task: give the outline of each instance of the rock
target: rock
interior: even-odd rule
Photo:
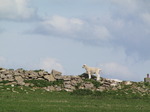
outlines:
[[[23,72],[25,71],[21,68],[18,69],[14,71],[22,74],[25,73]]]
[[[63,76],[55,76],[54,78],[57,80],[63,80]]]
[[[130,81],[126,81],[125,80],[124,85],[132,85],[132,82]]]
[[[21,85],[25,85],[24,80],[21,76],[15,76],[15,80],[17,81],[17,84]]]
[[[55,91],[55,87],[51,86],[48,86],[49,90],[51,91]]]
[[[5,70],[7,69],[1,68],[0,69],[0,73],[7,71]]]
[[[46,80],[43,78],[37,78],[37,80]]]
[[[108,85],[108,86],[112,83],[108,82],[104,82],[104,85]]]
[[[80,82],[83,81],[81,77],[79,76],[76,76],[72,77],[72,81],[73,80]]]
[[[50,91],[48,87],[43,87],[44,90],[49,91]]]
[[[44,78],[49,81],[55,81],[55,77],[54,79],[53,75],[49,74],[51,75],[45,75]]]
[[[6,76],[8,81],[14,81],[14,76],[13,78],[12,74],[7,74]]]
[[[66,81],[70,81],[71,79],[71,77],[70,76],[67,76],[63,77],[63,80]]]
[[[56,70],[52,69],[51,74],[55,76],[60,75],[62,75],[62,73]]]
[[[76,86],[78,84],[77,81],[73,80],[72,79],[70,83],[72,84],[70,85]]]
[[[3,79],[7,78],[7,76],[3,74],[0,74],[0,78]]]
[[[6,83],[5,85],[12,85],[12,83],[8,82],[10,83]]]
[[[30,83],[25,83],[25,86],[28,87],[30,86]]]
[[[67,84],[71,84],[71,81],[64,81],[64,85]]]
[[[119,89],[117,87],[113,87],[111,90],[115,91]]]
[[[39,73],[38,71],[38,75],[41,77],[43,77],[44,73],[44,71],[40,71]]]
[[[67,88],[63,89],[68,92],[73,92],[73,90],[71,89],[65,89]]]
[[[0,67],[0,71],[4,69]]]
[[[69,84],[65,84],[64,87],[65,88],[69,88],[69,89],[73,86]]]
[[[51,86],[47,86],[49,87],[45,87],[43,88],[47,91],[55,91],[56,90],[55,87]]]
[[[72,86],[71,84],[68,84],[64,85],[64,88],[67,89],[75,90],[75,86]]]
[[[62,73],[53,69],[51,72],[51,73],[54,77],[54,78],[58,80],[63,79],[62,74],[61,76]]]
[[[85,89],[93,89],[94,87],[93,83],[87,82],[89,83],[85,83],[84,85]]]
[[[63,89],[59,86],[58,86],[56,87],[55,88],[56,91],[61,91]]]
[[[118,83],[116,82],[114,82],[109,85],[112,87],[114,87],[118,85]]]
[[[14,81],[14,78],[12,77],[8,79],[7,80],[11,82]]]
[[[146,89],[145,89],[141,87],[137,87],[136,89],[140,92],[142,92],[142,93],[146,92]]]
[[[36,79],[38,76],[38,74],[37,73],[33,73],[28,76],[28,77],[32,79]]]
[[[98,91],[102,92],[106,90],[106,88],[104,87],[98,87],[97,90]]]
[[[116,87],[119,89],[122,89],[122,86],[120,85]]]
[[[9,70],[7,70],[2,74],[6,74],[5,75],[9,74]]]
[[[14,72],[14,76],[20,76],[21,74],[17,72]]]
[[[13,77],[12,74],[7,74],[7,78],[12,78]]]

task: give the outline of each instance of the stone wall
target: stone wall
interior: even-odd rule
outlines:
[[[0,68],[0,82],[8,82],[7,85],[9,84],[15,86],[15,85],[28,86],[36,88],[33,83],[32,83],[28,81],[37,80],[43,80],[49,82],[54,82],[54,84],[51,84],[41,88],[46,90],[47,91],[59,91],[63,90],[71,92],[74,90],[79,89],[89,89],[93,91],[108,91],[112,90],[114,91],[125,88],[126,86],[130,86],[131,89],[135,90],[135,92],[140,92],[144,93],[145,92],[149,93],[150,91],[150,89],[145,86],[144,83],[145,82],[138,82],[124,81],[120,81],[112,80],[104,78],[101,77],[100,81],[96,81],[96,77],[92,76],[92,79],[88,80],[88,76],[86,73],[82,73],[84,74],[78,76],[74,76],[62,75],[62,73],[58,71],[54,70],[51,71],[51,73],[49,73],[43,70],[27,70],[19,69],[15,70],[11,69]],[[61,85],[56,83],[60,81],[61,81]]]

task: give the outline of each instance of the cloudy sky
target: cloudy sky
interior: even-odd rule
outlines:
[[[147,73],[150,73],[150,6],[150,0],[0,0],[0,67],[17,69],[18,68],[23,68],[28,70],[33,69],[44,69],[50,72],[53,69],[59,70],[65,75],[79,75],[86,71],[82,67],[83,63],[90,66],[102,68],[101,76],[107,78],[119,79],[124,80],[143,81],[143,79]]]

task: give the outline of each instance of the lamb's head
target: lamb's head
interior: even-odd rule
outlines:
[[[81,67],[84,68],[86,67],[86,64],[85,64]]]

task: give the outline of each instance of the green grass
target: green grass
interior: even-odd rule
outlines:
[[[0,83],[5,84],[9,83],[10,81],[5,80],[7,81],[4,80],[2,81],[0,81]]]
[[[0,112],[149,112],[150,110],[150,105],[149,107],[150,102],[150,98],[146,99],[146,98],[141,99],[127,98],[117,98],[113,97],[115,93],[103,93],[99,92],[95,93],[95,92],[92,93],[87,90],[83,91],[78,91],[82,93],[86,92],[91,94],[88,95],[84,94],[85,95],[70,94],[72,93],[61,91],[63,92],[46,92],[45,90],[39,89],[35,90],[31,88],[27,87],[22,87],[18,86],[13,89],[13,87],[9,86],[0,86]],[[14,92],[11,91],[13,90]]]

